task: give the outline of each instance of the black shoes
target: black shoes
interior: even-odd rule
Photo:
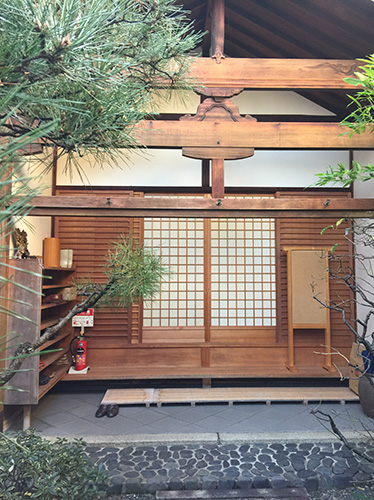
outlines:
[[[97,410],[94,417],[99,418],[103,417],[106,415],[110,418],[114,417],[118,414],[119,410],[119,409],[118,405],[114,404],[109,404],[107,405],[101,404]]]
[[[114,404],[111,404],[107,405],[107,416],[111,418],[116,416],[118,414],[119,410],[119,409],[118,405]]]

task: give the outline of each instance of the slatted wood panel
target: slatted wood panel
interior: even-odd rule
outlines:
[[[330,230],[321,235],[321,230],[330,224],[334,225],[337,221],[333,219],[276,219],[277,259],[277,332],[279,341],[287,343],[288,325],[287,298],[287,256],[284,247],[324,247],[331,248],[335,243],[339,243],[337,253],[347,256],[344,262],[351,262],[352,247],[344,237],[343,232],[344,222],[340,227],[339,231]],[[342,323],[341,315],[332,310],[331,317],[332,345],[337,348],[341,346],[346,348],[351,345],[352,339],[348,330]],[[302,343],[313,341],[317,347],[323,343],[323,332],[299,332],[295,337],[295,345]],[[351,296],[347,288],[342,284],[331,280],[330,285],[330,299],[348,300]],[[288,192],[279,192],[276,197],[297,196],[314,196],[321,197],[321,203],[336,196],[341,197],[350,197],[350,194],[345,192],[330,194],[324,198],[319,194]]]
[[[72,248],[74,256],[74,266],[76,267],[75,278],[89,278],[94,282],[102,283],[106,279],[103,267],[108,250],[112,242],[118,240],[121,234],[128,235],[131,230],[135,239],[142,240],[142,221],[138,219],[86,217],[56,217],[55,224],[55,235],[61,239],[61,248]],[[102,347],[110,337],[118,338],[118,344],[122,345],[125,338],[127,343],[139,341],[141,328],[141,304],[136,304],[128,310],[114,310],[104,307],[95,310],[95,326],[87,332],[91,339],[91,346]],[[82,196],[99,195],[111,197],[116,196],[128,197],[141,194],[122,190],[102,190],[86,189],[78,190],[61,188],[57,190],[57,194]],[[96,342],[92,342],[95,338]]]

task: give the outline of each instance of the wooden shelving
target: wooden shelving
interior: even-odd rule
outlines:
[[[55,374],[50,380],[47,384],[39,386],[38,396],[38,400],[39,400],[55,385],[66,375],[69,368],[68,364],[64,365],[60,365],[56,367]]]
[[[43,290],[52,289],[57,289],[64,288],[67,286],[65,285],[43,285],[42,288]]]
[[[71,332],[70,331],[66,331],[62,333],[60,331],[59,335],[44,344],[43,345],[43,350],[65,338],[70,335]]]
[[[57,347],[58,351],[49,353],[44,355],[42,350],[40,354],[41,360],[42,362],[43,360],[44,365],[39,368],[40,373],[42,371],[56,361],[62,357],[60,356],[62,356],[68,352],[68,348],[67,347],[65,348],[58,348]]]
[[[41,306],[41,310],[43,310],[52,308],[61,306],[71,301],[62,300],[61,301],[53,303],[49,303],[43,304]]]
[[[46,295],[58,293],[55,290],[60,290],[71,285],[71,278],[75,268],[63,268],[41,269],[40,262],[36,259],[19,260],[14,263],[15,271],[15,282],[25,286],[21,290],[12,288],[11,293],[17,300],[17,312],[20,317],[30,318],[30,322],[15,318],[10,319],[9,330],[23,332],[20,341],[25,342],[32,342],[39,338],[43,330],[54,325],[66,314],[73,304],[73,300],[64,300],[42,304],[40,298],[41,291]],[[32,356],[24,361],[23,370],[15,375],[12,381],[12,387],[20,390],[5,391],[4,404],[9,405],[22,405],[24,409],[38,403],[41,397],[47,393],[57,382],[67,374],[69,366],[67,355],[72,331],[71,323],[69,321],[54,338],[46,342],[41,348],[38,356]],[[51,377],[46,385],[38,385],[42,374]],[[42,353],[47,350],[51,350],[55,352]]]

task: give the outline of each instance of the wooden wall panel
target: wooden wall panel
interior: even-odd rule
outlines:
[[[276,342],[276,327],[271,327],[268,328],[264,327],[259,328],[253,327],[238,327],[232,328],[216,327],[212,327],[211,332],[211,342],[214,343],[258,345],[274,345]]]
[[[142,223],[141,219],[85,217],[60,217],[55,218],[55,235],[61,239],[61,248],[72,248],[74,253],[73,263],[76,268],[75,278],[89,278],[95,282],[105,282],[104,266],[107,253],[111,243],[119,238],[121,234],[128,235],[131,230],[135,238],[141,240],[142,236]],[[95,308],[95,326],[86,332],[91,338],[102,339],[98,343],[103,345],[111,339],[114,344],[121,345],[124,338],[128,342],[137,342],[140,336],[141,324],[141,305],[135,303],[130,310],[115,310],[105,307]],[[101,195],[111,197],[127,197],[142,194],[123,190],[107,190],[59,188],[56,195],[79,196]]]
[[[175,349],[162,348],[138,349],[112,349],[106,353],[105,350],[91,349],[88,347],[90,358],[89,362],[96,366],[103,367],[103,357],[108,360],[108,364],[111,368],[117,367],[119,374],[119,378],[121,378],[120,373],[126,371],[127,368],[132,368],[143,367],[146,373],[147,368],[157,367],[164,368],[166,374],[173,374],[173,367],[180,367],[195,368],[197,372],[201,364],[200,348],[196,347],[182,347]]]
[[[192,327],[184,328],[182,327],[176,328],[149,327],[143,328],[142,337],[142,343],[165,343],[170,344],[203,343],[205,340],[205,335],[204,328],[200,327]]]
[[[335,253],[345,255],[345,262],[352,265],[352,246],[344,236],[343,231],[344,223],[340,226],[340,231],[328,230],[321,236],[322,229],[337,222],[337,219],[276,219],[277,250],[277,338],[282,343],[287,343],[288,327],[287,300],[287,256],[283,248],[288,246],[313,247],[325,247],[330,248],[336,243],[340,243]],[[347,339],[348,344],[352,342],[351,334],[346,326],[342,325],[341,314],[331,311],[331,320],[332,345],[338,348]],[[342,284],[331,280],[330,285],[330,299],[350,300],[351,296],[350,291]],[[305,341],[309,340],[317,345],[324,342],[316,343],[316,332],[310,331],[302,334]],[[279,192],[276,197],[303,196],[303,193],[295,192]],[[341,193],[327,194],[328,198],[339,197],[350,197],[350,193],[342,192]],[[294,335],[296,345],[300,342],[298,335]],[[326,196],[322,198],[321,194],[315,193],[315,196],[326,200]],[[310,192],[304,195],[311,196]]]

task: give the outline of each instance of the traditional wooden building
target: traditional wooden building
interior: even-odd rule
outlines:
[[[91,184],[84,186],[79,178],[70,179],[57,164],[52,189],[53,196],[38,198],[33,216],[45,216],[39,224],[39,236],[59,236],[62,247],[74,249],[75,275],[103,279],[102,264],[110,242],[129,231],[160,255],[173,272],[161,285],[160,296],[149,303],[140,303],[125,311],[101,310],[95,314],[95,326],[89,331],[89,372],[85,375],[64,375],[64,380],[179,378],[338,377],[329,360],[315,353],[327,342],[348,355],[353,339],[338,314],[318,308],[319,321],[307,319],[313,305],[311,286],[302,272],[313,263],[302,258],[299,265],[292,261],[292,249],[321,251],[338,242],[343,253],[350,254],[349,244],[339,232],[321,234],[321,230],[341,217],[371,216],[374,209],[370,194],[359,200],[355,191],[333,187],[304,189],[315,182],[315,174],[338,162],[373,161],[374,137],[367,133],[350,138],[338,123],[347,113],[348,94],[355,90],[343,80],[358,68],[357,59],[373,52],[374,36],[371,20],[374,13],[374,3],[369,0],[317,0],[310,2],[295,0],[187,0],[179,2],[189,9],[197,30],[208,30],[190,73],[197,81],[195,92],[175,104],[161,108],[157,119],[138,124],[135,136],[150,149],[147,155],[134,156],[121,170],[91,170],[88,163],[83,165]],[[343,300],[349,297],[343,286],[332,282],[327,293]],[[306,287],[298,288],[300,279]]]

